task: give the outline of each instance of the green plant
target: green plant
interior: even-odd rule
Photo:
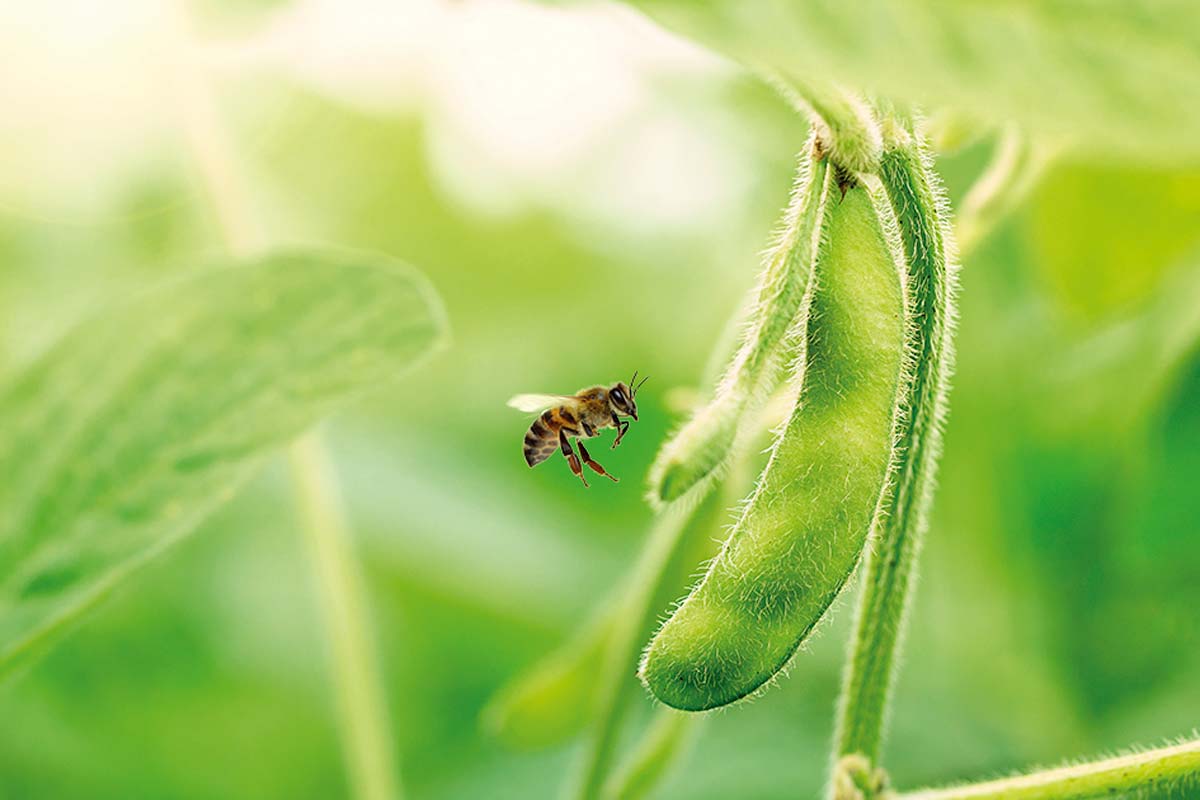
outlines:
[[[1195,16],[1180,4],[1152,23],[1128,7],[1136,48],[1110,37],[1109,21],[1086,12],[1071,17],[1071,33],[1053,9],[998,15],[972,5],[937,10],[942,38],[926,38],[923,58],[902,57],[897,48],[936,12],[915,0],[893,4],[737,4],[634,0],[653,17],[745,63],[768,78],[814,124],[816,163],[801,171],[839,184],[846,198],[815,203],[803,180],[783,224],[783,246],[766,264],[743,345],[708,405],[665,445],[650,475],[651,501],[670,514],[707,493],[739,434],[742,409],[778,385],[762,373],[763,355],[791,361],[795,412],[780,430],[770,459],[717,559],[651,641],[639,673],[657,700],[696,712],[726,705],[755,692],[783,667],[829,607],[864,552],[863,583],[839,706],[830,789],[835,800],[893,797],[882,754],[891,691],[936,478],[954,349],[957,282],[956,227],[970,250],[1025,197],[1064,142],[1081,152],[1134,153],[1150,160],[1194,147],[1156,123],[1178,96],[1161,91],[1170,57],[1195,64],[1195,48],[1165,48]],[[1180,790],[1198,781],[1196,741],[1141,754],[1040,772],[1006,780],[898,795],[913,798],[1079,798]],[[965,200],[956,224],[933,163],[924,122],[910,101],[932,97],[961,105],[971,118],[1009,117],[992,159]],[[675,712],[661,713],[617,780],[605,781],[623,695],[611,690],[597,712],[599,736],[579,798],[643,796],[666,767],[646,765],[675,758],[688,727]],[[1003,64],[1005,45],[1041,60],[1085,58],[1065,79],[1088,85],[1085,106],[1057,107],[1042,86],[1015,77]],[[895,99],[866,104],[812,74],[830,74],[848,82],[869,85]],[[644,584],[655,581],[653,569],[633,582],[637,619],[646,619]],[[952,46],[984,29],[1001,46],[971,50]],[[1087,37],[1087,54],[1047,44],[1052,36]],[[1129,115],[1118,85],[1139,86],[1139,115]],[[609,657],[605,681],[614,684],[630,660]],[[797,232],[818,231],[820,246],[797,250]],[[844,47],[846,30],[856,30],[870,44]],[[943,127],[942,140],[955,143],[978,133],[965,134]],[[890,59],[898,68],[878,69],[878,59]],[[1084,137],[1085,119],[1100,127]],[[1136,144],[1116,133],[1137,131]],[[1195,119],[1175,122],[1192,131]],[[1173,88],[1195,93],[1195,83]],[[791,343],[776,332],[792,330]]]
[[[854,641],[843,694],[837,750],[840,758],[859,756],[877,764],[895,656],[902,634],[909,593],[932,498],[953,355],[952,342],[956,280],[948,205],[918,135],[891,121],[886,126],[886,142],[879,173],[899,226],[909,289],[906,319],[905,346],[912,360],[912,378],[900,398],[898,414],[905,422],[896,445],[897,468],[887,503],[878,522],[877,538],[868,558]]]
[[[0,164],[0,792],[5,798],[548,797],[561,779],[573,797],[771,800],[829,792],[839,800],[977,800],[1196,795],[1200,744],[1192,737],[1143,752],[1120,744],[1186,730],[1197,702],[1200,430],[1200,6],[1186,0],[976,0],[629,0],[661,23],[748,67],[715,64],[588,3],[390,3],[368,19],[349,4],[207,0],[199,4],[105,3],[101,14],[62,14],[33,2],[0,11],[6,66]],[[626,376],[635,367],[654,374],[638,426],[614,455],[623,482],[585,491],[567,474],[527,472],[504,396]],[[797,162],[793,195],[759,271],[751,263]],[[447,339],[433,283],[455,315],[459,347],[424,363]],[[1118,755],[1018,775],[1012,768],[1092,751]],[[651,463],[648,511],[633,475]],[[297,235],[356,248],[279,245]],[[718,328],[744,288],[751,294],[722,335]],[[547,649],[552,655],[498,692],[504,681]]]
[[[394,379],[444,344],[447,326],[438,298],[420,273],[383,257],[320,249],[278,253],[201,272],[150,290],[79,325],[11,382],[0,397],[0,463],[10,478],[0,489],[0,541],[4,542],[0,615],[0,672],[10,673],[43,652],[88,611],[142,566],[186,534],[241,486],[269,456],[335,409],[379,384],[382,375]],[[321,472],[301,471],[308,523],[331,523],[331,499],[320,491]],[[342,570],[326,553],[321,563]]]

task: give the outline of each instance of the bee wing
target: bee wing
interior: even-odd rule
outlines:
[[[532,413],[540,412],[552,407],[560,405],[575,398],[571,395],[539,394],[518,394],[508,401],[507,405],[520,411]]]

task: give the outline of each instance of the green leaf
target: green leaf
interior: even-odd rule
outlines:
[[[776,72],[802,83],[811,79],[830,80],[906,102],[954,108],[983,120],[1020,122],[1034,133],[1082,138],[1087,148],[1165,163],[1175,156],[1200,157],[1200,4],[1185,0],[1096,3],[1079,0],[940,2],[933,0],[710,0],[627,0],[665,26],[758,69]]]
[[[181,537],[234,492],[267,455],[361,392],[398,376],[445,341],[446,325],[441,303],[423,275],[381,257],[338,252],[292,252],[206,272],[161,286],[79,325],[0,392],[0,598],[0,673],[49,643],[52,636],[151,557]]]

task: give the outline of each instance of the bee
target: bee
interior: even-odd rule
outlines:
[[[590,456],[582,439],[595,437],[601,430],[612,426],[617,432],[611,448],[617,448],[631,423],[625,417],[639,420],[635,398],[638,391],[649,377],[645,377],[638,384],[636,371],[629,383],[619,382],[611,386],[595,386],[583,389],[573,395],[527,394],[516,395],[508,401],[509,406],[525,412],[542,412],[525,434],[523,451],[527,464],[532,468],[552,456],[556,450],[561,451],[574,474],[588,487],[579,458],[593,471],[614,481],[619,481]],[[579,454],[577,458],[569,438],[575,436]]]

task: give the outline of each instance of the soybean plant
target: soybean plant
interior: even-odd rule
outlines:
[[[573,797],[629,800],[649,794],[681,751],[698,714],[758,693],[789,663],[827,613],[862,559],[865,567],[839,709],[830,789],[833,800],[882,800],[894,797],[880,762],[888,707],[911,590],[933,495],[953,359],[957,262],[950,208],[937,176],[920,118],[817,85],[799,87],[776,84],[812,121],[813,135],[803,150],[791,203],[755,290],[738,345],[727,358],[721,346],[714,362],[726,364],[709,398],[663,447],[649,475],[650,502],[660,513],[637,570],[593,627],[492,706],[492,721],[518,739],[560,739],[591,725]],[[979,784],[898,795],[899,800],[1079,798],[1181,789],[1200,781],[1200,741],[1143,753]],[[655,632],[638,665],[638,676],[664,707],[618,770],[612,771],[638,646],[688,570],[711,552],[704,546],[740,485],[729,464],[746,465],[748,446],[761,431],[761,408],[772,393],[786,406],[763,470],[704,575]],[[1049,151],[1009,128],[991,165],[970,194],[961,228],[976,243],[1035,181]]]
[[[831,157],[816,226],[819,238],[805,298],[797,310],[785,349],[796,354],[791,368],[796,401],[762,474],[721,551],[707,573],[652,639],[639,672],[654,696],[668,706],[695,712],[729,704],[758,690],[783,667],[821,619],[865,552],[866,565],[840,703],[830,790],[834,800],[881,800],[896,797],[880,764],[887,712],[909,599],[933,495],[953,361],[957,259],[950,208],[934,168],[919,116],[878,109],[881,150],[878,161],[857,162],[858,174]],[[1200,742],[1193,740],[1151,751],[988,782],[898,795],[899,800],[1041,800],[1175,792],[1200,784]],[[1008,130],[996,161],[969,195],[967,230],[973,243],[1026,191],[1043,161],[1024,166],[1010,154],[1020,135]],[[671,754],[669,734],[681,725],[668,717],[653,730],[635,764],[644,765],[649,754]],[[816,124],[819,135],[836,136],[845,124]],[[837,105],[797,102],[819,116]],[[825,145],[825,154],[847,151]]]

